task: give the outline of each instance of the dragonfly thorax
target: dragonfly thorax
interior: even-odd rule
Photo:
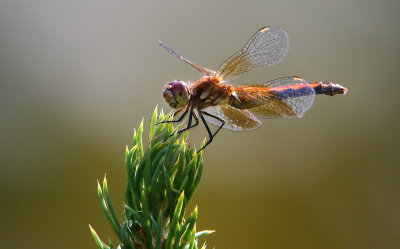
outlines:
[[[180,81],[173,81],[166,85],[164,91],[163,90],[163,95],[168,104],[173,108],[180,108],[185,106],[188,104],[190,97],[190,90],[189,86],[186,82]]]

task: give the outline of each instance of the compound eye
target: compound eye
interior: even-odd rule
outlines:
[[[168,84],[171,88],[171,91],[176,92],[184,92],[188,90],[188,86],[185,82],[181,81],[173,81]]]
[[[185,82],[181,81],[174,81],[168,84],[171,86],[171,90],[175,98],[179,104],[187,104],[189,97],[189,88],[187,84]]]
[[[176,108],[182,107],[186,105],[188,103],[189,99],[190,92],[188,84],[182,81],[172,81],[165,87],[164,94],[163,92],[164,97],[171,107]]]

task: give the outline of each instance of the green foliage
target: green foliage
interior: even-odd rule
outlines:
[[[130,249],[187,249],[198,248],[197,238],[215,231],[206,231],[196,232],[197,208],[185,219],[186,207],[196,189],[201,177],[203,168],[202,152],[197,154],[195,148],[191,148],[186,145],[187,132],[178,134],[176,132],[180,127],[174,129],[171,123],[159,123],[170,119],[169,115],[164,115],[162,111],[157,118],[157,107],[150,120],[149,143],[145,153],[142,140],[143,126],[143,121],[134,133],[132,147],[126,149],[125,158],[126,165],[127,185],[125,193],[124,212],[123,223],[119,222],[109,194],[106,178],[105,177],[102,186],[98,182],[98,197],[103,211],[111,227],[122,243],[117,248]],[[108,245],[101,240],[94,229],[90,226],[91,233],[99,249],[114,248],[110,240]]]

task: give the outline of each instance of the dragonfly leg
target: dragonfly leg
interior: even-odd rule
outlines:
[[[189,110],[189,107],[184,107],[180,109],[175,112],[174,111],[173,117],[174,117],[184,110],[186,108],[185,112],[181,115],[181,117],[176,120],[164,121],[157,123],[155,124],[157,125],[163,123],[177,123],[182,121],[187,114]]]
[[[211,143],[216,134],[218,133],[220,129],[224,126],[225,122],[224,120],[218,117],[208,113],[207,112],[199,111],[200,116],[204,124],[209,135],[209,139],[206,143],[197,153],[198,153]],[[210,129],[208,125],[207,124],[206,120],[204,119],[203,114],[207,116],[211,117],[220,121],[221,123],[221,124],[216,131],[212,134]]]
[[[197,116],[193,111],[194,110],[191,110],[189,115],[189,119],[187,127],[177,132],[178,133],[180,133],[188,130],[198,125],[199,124],[199,120]],[[195,120],[195,124],[193,125],[191,125],[192,121],[192,118],[193,116]]]
[[[198,117],[196,115],[191,108],[188,120],[188,122],[187,126],[183,129],[179,131],[177,131],[178,134],[188,130],[198,125],[199,123]],[[189,108],[187,108],[187,109],[183,115],[178,119],[180,120],[174,121],[168,121],[171,122],[180,122],[187,113]],[[192,125],[192,120],[193,116],[195,120],[195,123],[196,124]],[[176,134],[174,133],[167,137],[167,139]],[[166,122],[165,120],[164,122]]]

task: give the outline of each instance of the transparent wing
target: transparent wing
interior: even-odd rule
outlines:
[[[305,80],[297,77],[286,77],[259,84],[250,84],[234,88],[241,103],[236,107],[240,109],[247,109],[260,118],[276,118],[280,117],[297,118],[301,118],[308,109],[312,106],[315,96],[314,88],[308,84]]]
[[[163,42],[159,41],[158,40],[158,44],[167,51],[173,55],[177,57],[181,60],[187,63],[193,67],[197,70],[203,73],[208,76],[211,76],[215,74],[215,72],[209,69],[203,67],[194,63],[193,63],[185,58],[175,51],[164,44]]]
[[[274,65],[282,61],[288,52],[289,46],[289,41],[288,34],[282,29],[274,27],[266,27],[261,29],[256,33],[252,37],[240,51],[233,55],[221,64],[216,73],[216,77],[221,78],[224,80],[231,80],[244,73]]]
[[[248,131],[253,130],[260,126],[261,122],[254,114],[247,110],[240,110],[235,108],[228,105],[221,105],[219,106],[213,106],[206,108],[202,110],[211,114],[217,116],[221,118],[226,122],[223,128],[234,131]],[[215,119],[205,115],[203,115],[207,122],[217,126],[221,126],[221,122]]]

